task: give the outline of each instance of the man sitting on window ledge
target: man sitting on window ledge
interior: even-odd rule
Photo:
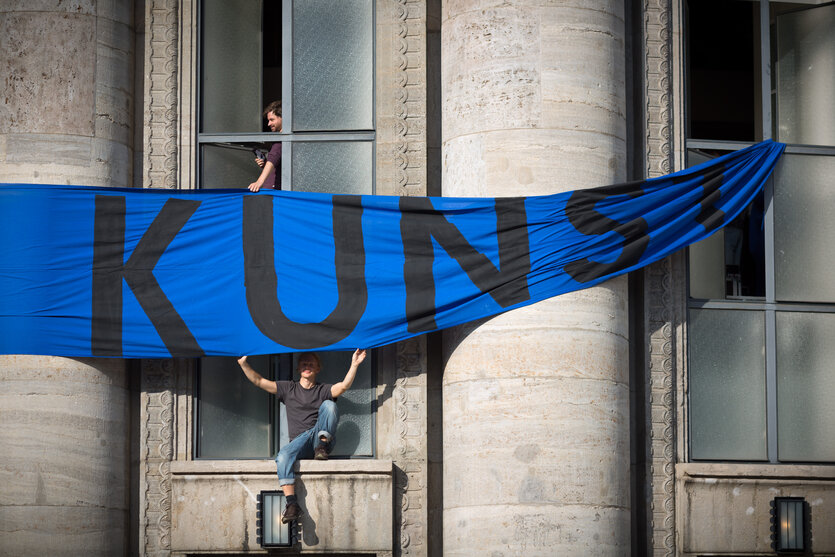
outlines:
[[[246,355],[237,360],[249,380],[256,386],[275,395],[285,404],[290,442],[279,451],[276,460],[279,483],[286,497],[286,508],[281,520],[284,524],[298,519],[302,513],[295,494],[294,465],[297,459],[312,457],[317,460],[326,460],[335,440],[335,434],[338,422],[338,411],[334,400],[348,390],[354,381],[358,367],[366,358],[366,350],[357,349],[352,356],[351,366],[342,381],[333,385],[316,383],[316,377],[321,370],[321,361],[316,353],[302,353],[298,361],[299,381],[267,381],[248,364]]]

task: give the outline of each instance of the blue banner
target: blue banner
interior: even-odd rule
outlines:
[[[160,358],[276,353],[303,350],[338,350],[378,346],[485,317],[599,283],[662,258],[713,233],[737,216],[760,193],[785,145],[767,141],[681,172],[655,179],[547,196],[519,198],[432,198],[336,195],[285,191],[208,190],[182,191],[9,184],[0,186],[0,353],[88,357]]]

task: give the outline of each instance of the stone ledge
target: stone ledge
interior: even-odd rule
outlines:
[[[318,553],[391,553],[393,545],[393,527],[395,503],[393,495],[394,483],[392,460],[346,460],[301,461],[301,474],[297,476],[296,493],[305,512],[300,522],[301,536],[296,551]],[[256,502],[258,492],[279,489],[273,460],[214,460],[210,461],[180,461],[171,463],[171,550],[176,553],[223,553],[258,552]]]
[[[212,460],[172,461],[170,470],[173,476],[188,475],[256,475],[267,474],[272,476],[276,475],[276,466],[274,460]],[[391,476],[393,472],[393,461],[384,459],[334,459],[326,461],[304,460],[297,461],[296,470],[302,474],[334,475],[349,474],[375,474]]]
[[[676,465],[676,476],[683,478],[725,478],[737,480],[770,478],[775,479],[801,479],[805,481],[816,480],[835,480],[835,466],[830,465],[794,464],[782,464],[730,463],[726,462],[718,463],[701,463],[680,463]]]

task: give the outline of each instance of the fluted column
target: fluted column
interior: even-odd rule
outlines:
[[[444,332],[445,367],[443,379],[444,451],[444,555],[625,555],[630,551],[627,291],[625,276],[595,288],[568,294],[479,323]],[[625,180],[626,148],[623,4],[618,1],[513,2],[463,0],[445,2],[442,20],[443,192],[445,196],[530,196],[598,186]]]
[[[122,555],[127,553],[129,512],[129,408],[128,381],[124,360],[77,360],[44,356],[0,356],[0,554],[21,556],[32,555]],[[133,1],[86,1],[62,3],[0,2],[0,67],[5,69],[0,91],[0,182],[110,186],[129,186],[132,175],[134,33],[133,29]],[[31,226],[46,226],[46,215],[43,222],[32,222]]]

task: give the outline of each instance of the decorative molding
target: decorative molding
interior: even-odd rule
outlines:
[[[675,453],[674,449],[675,419],[675,386],[674,377],[676,346],[674,334],[675,320],[672,305],[674,301],[671,286],[671,260],[667,258],[650,266],[644,274],[647,279],[646,308],[647,313],[649,356],[648,376],[649,434],[649,475],[648,479],[650,512],[648,519],[650,542],[654,555],[674,555],[675,541]]]
[[[174,390],[175,368],[173,360],[142,360],[140,431],[141,440],[140,481],[140,554],[146,557],[166,557],[170,555],[171,528],[171,462],[174,457],[174,443],[175,403]]]
[[[645,0],[644,9],[645,88],[646,134],[646,169],[648,178],[671,173],[673,159],[672,100],[672,33],[671,0]]]
[[[140,455],[140,487],[139,552],[142,557],[170,557],[172,508],[171,495],[171,463],[175,457],[175,379],[176,368],[174,360],[143,360],[141,366]],[[145,103],[143,181],[145,187],[176,189],[178,182],[179,73],[180,31],[180,0],[145,0],[145,84],[144,93]]]
[[[425,48],[426,34],[425,15],[426,9],[425,0],[399,0],[394,4],[395,20],[392,48],[394,86],[392,90],[394,101],[394,130],[395,138],[393,151],[395,188],[398,195],[426,195],[426,136],[425,132],[426,106],[425,90],[426,82],[426,53]]]
[[[146,8],[145,107],[145,125],[146,135],[144,149],[145,154],[143,183],[148,187],[176,189],[178,168],[178,122],[179,20],[179,0],[147,0]]]
[[[395,402],[395,422],[394,431],[397,436],[395,443],[395,500],[401,501],[400,508],[395,508],[395,517],[400,543],[395,555],[409,556],[414,555],[426,556],[427,552],[427,524],[428,518],[426,501],[427,465],[426,429],[427,425],[426,404],[426,393],[425,338],[419,337],[398,343],[396,347],[396,376],[393,394]]]
[[[649,450],[647,496],[649,505],[648,528],[648,548],[654,556],[671,556],[675,554],[676,538],[675,519],[676,506],[675,493],[676,371],[678,351],[675,332],[679,326],[674,295],[672,261],[669,257],[648,267],[644,272],[645,279],[646,342],[648,346],[647,378],[648,392],[647,403]],[[672,0],[644,0],[645,101],[646,121],[645,151],[646,176],[650,178],[670,173],[673,169],[674,137],[673,123],[672,24]]]
[[[428,552],[427,462],[426,365],[425,339],[420,337],[398,343],[396,347],[395,378],[393,393],[395,421],[394,428],[395,500],[400,502],[399,508],[394,508],[396,535],[400,542],[393,553],[398,556],[425,556]],[[391,55],[392,84],[382,89],[387,95],[390,91],[392,101],[393,153],[394,195],[426,195],[426,0],[398,0],[393,4],[391,51],[377,55]]]

